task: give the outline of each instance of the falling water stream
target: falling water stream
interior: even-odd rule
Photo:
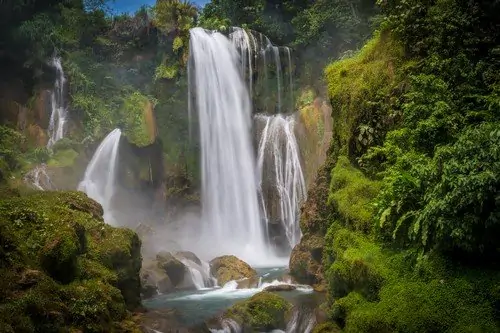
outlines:
[[[56,71],[56,79],[54,87],[51,94],[51,113],[48,131],[49,133],[49,139],[47,145],[50,149],[56,142],[64,137],[65,125],[66,124],[67,112],[64,95],[64,91],[66,80],[60,58],[54,57],[51,63]]]
[[[121,132],[118,128],[109,133],[99,146],[93,156],[85,172],[84,178],[78,186],[78,190],[85,192],[87,195],[101,204],[104,211],[104,220],[110,224],[116,224],[113,214],[112,207],[112,199],[115,192],[115,174],[117,165],[118,149],[121,136]]]
[[[294,131],[295,120],[294,116],[284,116],[279,114],[274,116],[256,115],[256,121],[264,124],[260,137],[257,162],[259,179],[259,192],[261,200],[262,210],[265,214],[267,223],[278,221],[283,227],[290,248],[294,247],[299,241],[301,237],[299,222],[299,210],[306,197],[306,187],[301,165],[299,148]]]
[[[211,245],[206,251],[212,251],[214,256],[228,253],[236,255],[251,264],[261,264],[273,258],[266,244],[264,230],[261,221],[257,196],[257,187],[254,152],[251,137],[251,105],[249,95],[238,66],[239,56],[237,50],[227,37],[217,32],[212,32],[197,27],[190,31],[190,90],[194,97],[194,107],[199,117],[202,166],[202,201],[204,221],[201,232],[201,239],[209,240]]]

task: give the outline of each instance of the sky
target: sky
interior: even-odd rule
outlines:
[[[133,13],[143,5],[153,5],[157,0],[110,0],[108,3],[112,10],[118,12],[116,13],[121,13],[125,12],[129,13]],[[202,6],[210,1],[208,0],[191,0],[191,2],[197,5]]]

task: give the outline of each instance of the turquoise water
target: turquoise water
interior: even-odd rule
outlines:
[[[263,284],[260,288],[244,289],[236,289],[236,284],[231,282],[227,284],[222,288],[218,288],[186,292],[186,291],[163,295],[143,301],[143,305],[147,308],[152,309],[176,309],[180,315],[179,322],[188,325],[196,325],[216,316],[237,302],[248,298],[261,291],[274,280],[282,277],[288,271],[283,267],[277,268],[257,269],[258,275],[262,278]],[[313,289],[305,287],[299,287],[296,291],[284,292],[278,293],[293,303],[302,303],[314,297]]]

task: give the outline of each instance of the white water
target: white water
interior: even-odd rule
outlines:
[[[292,317],[287,324],[286,331],[283,333],[310,333],[313,329],[316,324],[316,319],[314,313],[310,312],[305,313],[301,313],[301,308],[295,308]]]
[[[116,170],[119,144],[121,136],[121,132],[118,128],[109,133],[99,146],[93,156],[85,172],[84,178],[78,186],[78,190],[85,192],[88,196],[101,204],[103,208],[105,221],[110,224],[117,224],[112,213],[112,209],[111,205],[113,196],[115,192],[115,174]]]
[[[252,265],[262,265],[268,261],[275,261],[267,247],[257,198],[255,161],[251,140],[251,106],[248,91],[238,68],[239,56],[235,47],[228,38],[217,32],[210,32],[200,28],[195,28],[190,31],[190,92],[195,95],[191,106],[195,108],[199,117],[202,160],[202,186],[203,224],[200,231],[200,242],[207,242],[203,248],[206,255],[216,256],[223,254],[233,254]]]
[[[191,300],[214,299],[223,298],[228,299],[232,298],[237,299],[242,299],[250,297],[262,291],[266,288],[271,286],[292,285],[296,287],[296,291],[306,293],[312,293],[313,289],[309,286],[305,285],[298,285],[285,282],[283,281],[275,280],[271,282],[267,282],[259,283],[259,286],[255,288],[242,289],[238,289],[238,281],[230,281],[225,284],[222,288],[218,288],[202,294],[193,294],[179,297],[174,300]]]
[[[221,322],[222,329],[209,329],[211,333],[238,333],[242,332],[242,329],[238,323],[232,319],[228,318],[224,318]]]
[[[23,180],[28,184],[32,185],[35,189],[43,191],[48,190],[55,190],[55,187],[52,182],[46,170],[46,164],[42,164],[37,166],[26,174]]]
[[[188,269],[191,277],[191,279],[197,290],[204,290],[208,288],[211,288],[217,285],[217,280],[211,275],[210,270],[210,264],[204,261],[201,261],[201,265],[195,262],[188,259],[178,257],[177,259],[181,261]]]
[[[250,94],[252,97],[254,92],[258,87],[261,99],[265,100],[270,93],[275,93],[276,103],[271,110],[270,105],[264,105],[264,111],[269,112],[281,112],[283,108],[283,101],[286,85],[288,84],[287,90],[289,94],[291,103],[291,111],[294,107],[293,94],[292,60],[290,47],[279,47],[272,44],[268,37],[258,32],[244,29],[237,27],[233,27],[229,36],[233,44],[240,54],[240,71],[244,78],[247,78]],[[277,89],[269,89],[269,80],[273,75],[276,83]],[[288,70],[289,81],[285,84],[284,68]],[[255,72],[260,79],[255,82],[254,77]],[[287,55],[282,59],[282,54]],[[262,86],[256,87],[257,83]]]
[[[56,79],[54,88],[51,94],[51,113],[48,131],[49,133],[49,139],[47,145],[50,149],[56,142],[64,137],[64,133],[67,115],[67,111],[64,98],[64,89],[66,81],[60,58],[54,57],[51,63],[56,70]]]
[[[299,148],[294,131],[295,120],[293,116],[274,115],[274,116],[257,115],[255,120],[265,123],[259,142],[257,162],[259,179],[259,189],[263,211],[268,220],[279,218],[284,228],[289,245],[292,249],[300,241],[301,235],[299,220],[301,204],[305,201],[307,193],[300,158]],[[270,209],[273,200],[279,200],[278,216],[270,216],[274,213]],[[272,196],[262,192],[264,183],[271,187]]]

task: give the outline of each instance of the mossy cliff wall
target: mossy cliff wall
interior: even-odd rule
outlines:
[[[73,192],[48,192],[19,197],[14,196],[0,201],[0,238],[2,246],[0,252],[0,332],[59,332],[63,331],[108,332],[138,332],[137,326],[131,321],[129,312],[140,307],[140,286],[139,271],[141,267],[140,240],[131,230],[114,228],[103,223],[101,206],[81,193]]]
[[[319,169],[315,182],[310,188],[307,201],[302,209],[301,218],[302,240],[293,250],[290,261],[291,274],[300,282],[311,284],[318,290],[327,292],[327,309],[331,329],[326,325],[321,326],[321,332],[335,332],[339,329],[348,332],[498,332],[500,274],[494,268],[477,268],[457,263],[438,251],[423,251],[415,247],[400,247],[383,239],[377,230],[376,203],[383,190],[383,177],[364,163],[364,157],[371,147],[382,145],[388,132],[399,127],[402,120],[401,103],[409,83],[406,69],[414,63],[406,57],[403,46],[389,32],[378,33],[354,56],[332,63],[325,71],[332,110],[333,125],[331,143],[324,165]]]

